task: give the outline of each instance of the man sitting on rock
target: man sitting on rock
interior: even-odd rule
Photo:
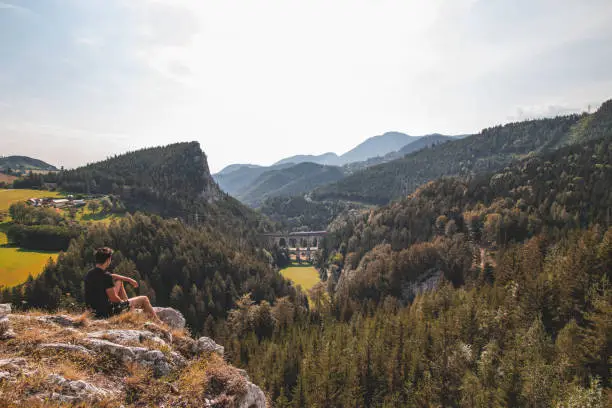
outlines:
[[[161,323],[147,296],[139,296],[128,299],[123,283],[126,282],[136,288],[138,284],[135,280],[128,277],[110,273],[107,269],[111,263],[112,253],[112,248],[104,247],[96,249],[95,254],[95,268],[91,269],[85,277],[85,301],[88,307],[92,309],[96,317],[101,318],[105,318],[117,315],[129,309],[142,309],[158,323]]]

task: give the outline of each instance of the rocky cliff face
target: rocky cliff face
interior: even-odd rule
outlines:
[[[266,397],[260,388],[250,382],[246,373],[227,364],[223,359],[223,348],[208,337],[191,338],[184,327],[184,318],[174,309],[160,309],[160,316],[167,324],[160,326],[148,322],[144,315],[132,312],[104,320],[94,320],[85,315],[26,313],[11,313],[10,305],[0,305],[0,407],[88,406],[117,407],[145,406],[266,408]]]

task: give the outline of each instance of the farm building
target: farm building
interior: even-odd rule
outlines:
[[[54,199],[52,202],[53,206],[57,208],[65,207],[66,206],[70,203],[68,199]]]

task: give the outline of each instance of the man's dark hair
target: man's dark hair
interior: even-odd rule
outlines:
[[[95,250],[94,259],[95,257],[95,263],[98,264],[102,264],[106,262],[109,258],[111,258],[113,251],[111,248],[107,247],[102,247]]]

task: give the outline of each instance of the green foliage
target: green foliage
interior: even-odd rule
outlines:
[[[14,224],[7,230],[7,235],[10,242],[22,248],[36,250],[55,251],[66,250],[72,240],[78,237],[80,233],[80,229],[76,227],[71,227],[48,225],[29,225]]]
[[[336,296],[328,313],[299,314],[292,325],[276,326],[273,335],[251,337],[244,327],[235,338],[231,328],[226,350],[234,362],[247,369],[256,383],[264,385],[271,396],[285,404],[304,400],[304,406],[326,406],[330,407],[443,406],[481,407],[604,406],[604,391],[610,379],[606,364],[612,342],[610,325],[612,294],[609,283],[606,248],[612,228],[604,233],[595,227],[588,230],[574,233],[558,244],[544,244],[545,237],[537,237],[525,243],[513,246],[514,255],[502,258],[494,272],[494,284],[474,282],[457,288],[442,282],[437,290],[418,294],[407,307],[402,307],[392,294],[378,301],[375,308],[367,298],[349,320],[335,318],[334,311],[341,307]],[[242,304],[241,309],[231,313],[250,317],[251,304]],[[581,267],[564,261],[579,258]],[[579,274],[575,279],[568,281],[570,274]]]
[[[9,207],[9,214],[14,222],[17,223],[27,225],[56,225],[65,224],[65,220],[63,216],[52,208],[36,207],[30,206],[21,201],[17,203],[13,204]]]
[[[12,186],[16,189],[42,189],[44,184],[44,175],[42,174],[32,173],[30,170],[24,177],[14,180]]]
[[[277,197],[266,199],[259,209],[260,212],[279,224],[280,229],[289,231],[310,230],[325,230],[334,218],[343,213],[358,208],[362,207],[358,205],[339,201],[331,201],[315,202],[308,200],[302,196],[294,197]]]

